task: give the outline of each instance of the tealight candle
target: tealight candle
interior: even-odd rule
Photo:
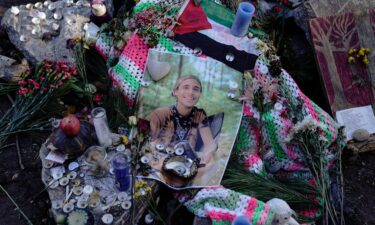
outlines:
[[[251,3],[247,2],[243,2],[241,3],[240,3],[233,23],[231,29],[231,34],[235,36],[241,37],[245,36],[248,30],[253,14],[254,16],[255,8]]]

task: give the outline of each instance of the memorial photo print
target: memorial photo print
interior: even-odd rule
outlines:
[[[199,57],[167,53],[150,50],[147,62],[147,67],[144,80],[146,84],[139,94],[139,117],[150,121],[151,129],[149,139],[142,162],[151,168],[145,177],[159,180],[171,187],[178,189],[193,187],[200,187],[215,186],[220,184],[226,166],[235,141],[242,114],[242,104],[232,98],[238,95],[242,82],[242,74],[228,67],[222,63],[207,57]]]

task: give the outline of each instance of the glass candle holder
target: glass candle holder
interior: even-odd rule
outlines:
[[[105,109],[101,107],[98,107],[93,109],[91,113],[92,115],[93,122],[98,140],[100,145],[104,147],[108,147],[112,144],[111,133],[109,129],[109,128],[107,120],[106,113]]]
[[[115,154],[112,160],[112,164],[118,186],[119,191],[123,192],[124,191],[128,191],[131,185],[130,165],[129,161],[128,163],[128,157],[123,152]]]

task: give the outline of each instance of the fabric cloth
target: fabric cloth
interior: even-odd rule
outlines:
[[[260,55],[261,52],[255,48],[257,42],[258,44],[259,40],[259,39],[255,37],[254,38],[250,38],[246,36],[242,37],[237,37],[232,35],[229,28],[216,22],[216,21],[210,19],[208,20],[212,27],[212,29],[200,30],[201,31],[197,31],[202,34],[207,36],[207,37],[216,41],[222,44],[234,46],[237,50],[242,51],[244,51],[250,54],[259,55]]]
[[[184,205],[191,211],[200,217],[209,217],[214,225],[230,225],[235,218],[240,215],[246,216],[253,225],[260,225],[271,224],[274,214],[268,205],[263,202],[259,201],[255,198],[244,195],[222,187],[215,188],[206,188],[199,191],[192,200],[187,201]]]
[[[207,36],[197,32],[187,33],[188,34],[178,35],[174,36],[174,40],[178,41],[188,47],[192,49],[197,49],[201,50],[203,54],[213,58],[227,65],[232,68],[242,72],[253,69],[257,58],[257,55],[250,54],[244,51],[239,51],[234,47],[229,45],[225,45],[207,37]]]
[[[186,7],[181,15],[178,20],[178,24],[173,31],[176,34],[183,34],[211,28],[211,24],[208,22],[207,17],[200,6],[196,6],[193,2],[195,1],[191,0],[190,0]]]
[[[175,108],[175,105],[170,107],[157,109],[149,114],[146,119],[150,121],[151,129],[151,135],[152,141],[155,141],[160,144],[163,144],[167,147],[173,147],[179,142],[188,141],[193,148],[196,142],[198,129],[204,127],[208,125],[206,121],[206,115],[205,110],[194,107],[190,115],[184,117],[179,114]],[[179,136],[178,132],[182,133]]]

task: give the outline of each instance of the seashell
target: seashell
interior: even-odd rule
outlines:
[[[45,7],[49,6],[51,3],[51,1],[47,1],[49,0],[45,1],[44,0],[43,4]]]
[[[82,194],[83,193],[83,189],[82,186],[75,186],[77,187],[73,187],[73,193],[78,196]]]
[[[75,23],[76,22],[75,19],[71,18],[67,18],[66,21],[67,23],[71,25]]]
[[[74,161],[75,162],[71,162],[68,166],[68,169],[71,171],[76,169],[80,166],[79,165],[78,163]]]
[[[28,3],[27,5],[26,3],[26,7],[25,5],[26,9],[30,9],[29,10],[33,8],[34,5],[32,3]]]
[[[94,208],[99,206],[100,205],[100,201],[99,198],[92,198],[91,200],[90,198],[89,205],[89,206]]]
[[[88,205],[88,203],[84,201],[78,201],[77,203],[77,207],[82,209],[87,207]]]
[[[105,5],[103,4],[93,4],[92,7],[92,13],[96,16],[98,17],[103,16],[105,15],[106,11],[107,10]]]
[[[59,184],[62,186],[66,186],[69,182],[69,179],[67,177],[63,177],[59,180]]]
[[[154,221],[154,216],[150,214],[147,214],[144,219],[145,223],[148,224],[152,224]]]
[[[17,15],[18,15],[20,11],[18,7],[14,6],[12,6],[10,11],[11,11],[12,14]]]
[[[40,11],[35,9],[31,9],[29,13],[29,16],[32,17],[38,17]]]
[[[183,155],[184,151],[184,149],[181,145],[180,147],[175,148],[175,152],[174,153],[179,156]]]
[[[83,27],[83,30],[87,31],[89,28],[89,23],[85,23]]]
[[[65,3],[68,5],[66,6],[70,6],[75,2],[73,0],[65,0]]]
[[[36,17],[35,17],[33,18],[32,19],[32,23],[38,25],[40,23],[40,19]]]
[[[128,196],[127,192],[119,192],[117,196],[117,199],[122,202],[127,200],[129,196]]]
[[[42,12],[38,12],[38,17],[42,20],[46,19],[46,13]]]
[[[369,132],[365,129],[358,129],[353,132],[352,137],[354,140],[359,142],[368,140],[370,136]]]
[[[147,64],[147,68],[149,73],[151,77],[154,81],[158,81],[160,80],[168,74],[171,68],[170,64],[167,62],[163,62],[155,60],[148,60]]]
[[[56,201],[52,201],[52,208],[55,209],[59,209],[63,207],[63,201],[61,200],[54,200]]]
[[[161,151],[165,149],[165,145],[163,144],[156,144],[156,146],[155,146],[157,150]]]
[[[53,171],[55,172],[51,172],[51,176],[56,180],[60,179],[63,175],[64,174],[60,171],[55,171],[57,172]]]
[[[83,2],[82,6],[85,7],[91,7],[91,6],[90,2],[86,1],[83,1]]]
[[[67,175],[68,179],[70,179],[71,180],[76,178],[77,176],[77,172],[73,171],[71,172]]]
[[[19,39],[20,39],[21,42],[26,42],[27,40],[26,36],[22,35],[21,35]],[[50,164],[45,163],[43,166],[46,168],[51,168],[53,164],[54,163]],[[51,165],[50,166],[50,167],[47,166]]]
[[[75,206],[71,203],[68,203],[64,205],[63,210],[65,213],[69,213],[69,212],[73,211],[74,207]]]
[[[43,7],[43,3],[42,2],[38,2],[34,4],[34,7],[37,8],[42,9]]]
[[[78,6],[83,6],[84,4],[85,3],[81,0],[79,0],[75,3],[77,7]]]
[[[32,29],[31,33],[34,35],[38,35],[41,31],[42,30],[38,27],[37,27],[33,29]]]
[[[57,180],[52,180],[52,183],[48,186],[50,189],[54,189],[54,188],[58,187],[59,183]]]
[[[130,209],[131,207],[131,202],[129,201],[125,201],[121,203],[121,207],[126,210]]]
[[[116,151],[121,152],[125,151],[126,147],[125,149],[125,145],[122,144],[116,147]]]
[[[104,214],[101,219],[104,224],[111,224],[113,221],[113,215],[108,213],[106,214]]]
[[[171,147],[167,147],[166,150],[166,151],[169,155],[173,154],[175,150]]]
[[[77,178],[72,180],[71,179],[70,183],[73,187],[77,186],[81,183],[80,179]]]
[[[52,11],[56,9],[54,8],[56,8],[54,4],[49,4],[48,6],[48,10]]]
[[[44,164],[43,162],[43,167],[46,168],[51,168],[54,164],[53,162],[49,160],[45,160]],[[25,41],[28,39],[23,35],[21,35],[20,38],[21,41]],[[22,40],[23,39],[25,40]]]
[[[59,30],[59,24],[53,23],[52,25],[52,29],[56,31]]]
[[[141,158],[141,162],[144,164],[149,164],[150,160],[147,156],[142,156]]]
[[[53,14],[53,18],[56,20],[61,20],[62,18],[62,14],[60,12],[56,12]]]
[[[197,174],[198,170],[196,162],[191,159],[184,156],[170,156],[165,159],[165,160],[162,167],[163,171],[164,172],[176,177],[181,177],[179,178],[187,179],[191,178]]]
[[[92,186],[90,185],[85,185],[83,189],[83,193],[87,195],[90,195],[94,190]]]

